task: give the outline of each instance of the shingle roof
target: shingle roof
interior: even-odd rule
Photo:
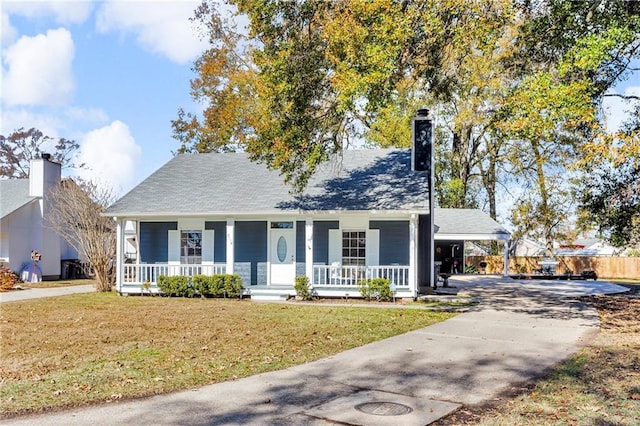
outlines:
[[[424,173],[410,171],[410,150],[380,149],[376,150],[346,150],[341,159],[329,162],[322,166],[311,180],[304,194],[298,197],[292,196],[279,173],[268,169],[262,164],[251,162],[245,153],[197,154],[186,154],[176,156],[106,210],[105,214],[116,216],[169,215],[196,215],[270,213],[343,210],[350,211],[395,210],[428,210],[428,177]]]
[[[7,180],[0,180],[0,218],[4,218],[18,209],[23,206],[34,200],[36,198],[29,196],[29,179],[9,179]]]
[[[509,236],[510,234],[505,228],[485,213],[478,209],[454,209],[436,208],[434,211],[434,223],[437,227],[436,234],[459,235],[488,235]]]

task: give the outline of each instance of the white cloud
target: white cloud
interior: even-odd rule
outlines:
[[[74,55],[74,44],[70,32],[63,28],[50,30],[45,34],[40,34],[34,37],[23,36],[14,44],[7,48],[2,61],[8,66],[2,82],[3,96],[3,102],[7,105],[62,105],[66,103],[73,93],[74,85],[72,70],[72,63]]]
[[[65,109],[65,114],[68,118],[72,120],[90,124],[95,125],[102,124],[108,121],[108,117],[106,113],[101,109],[97,108],[90,108],[70,107]]]
[[[7,0],[3,2],[3,12],[12,15],[18,15],[27,18],[39,18],[52,16],[56,23],[63,24],[82,23],[89,17],[93,4],[92,0],[57,1],[49,0],[35,0],[27,1]]]
[[[135,183],[136,176],[135,172],[143,151],[131,134],[128,126],[120,121],[116,120],[109,125],[89,132],[80,142],[80,153],[78,157],[78,163],[86,163],[87,169],[77,172],[80,177],[93,180],[109,186],[118,193],[131,188]]]
[[[105,124],[109,121],[109,117],[102,109],[73,107],[63,108],[56,107],[48,108],[35,108],[16,107],[12,108],[4,108],[0,114],[0,134],[7,135],[20,128],[28,129],[33,127],[41,131],[46,135],[55,138],[62,137],[76,140],[81,138],[86,131]]]
[[[620,129],[621,125],[628,119],[633,106],[633,101],[625,100],[618,97],[605,97],[603,101],[603,107],[605,118],[606,127],[609,132],[615,132]],[[630,96],[640,96],[640,86],[629,86],[624,89],[623,95]],[[620,93],[614,90],[614,93]]]
[[[195,8],[199,5],[198,1],[147,2],[143,1],[130,2],[114,1],[109,1],[102,4],[98,12],[96,25],[99,32],[119,31],[126,34],[134,34],[137,42],[140,46],[154,53],[164,55],[174,62],[181,64],[187,63],[195,59],[206,47],[206,42],[199,39],[189,18],[193,16]]]
[[[9,16],[4,10],[1,14],[1,20],[0,24],[1,30],[1,42],[2,46],[6,46],[12,44],[15,40],[18,34],[16,29],[11,24]]]
[[[18,108],[6,109],[2,110],[0,122],[0,134],[7,135],[20,128],[29,129],[33,127],[43,132],[44,135],[54,138],[60,137],[60,130],[64,125],[64,120],[57,116],[48,114],[40,114],[25,108]]]

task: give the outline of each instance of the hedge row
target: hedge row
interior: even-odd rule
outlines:
[[[242,278],[236,274],[217,274],[211,276],[207,275],[183,276],[171,276],[159,275],[157,282],[158,287],[164,296],[185,297],[189,298],[198,296],[201,297],[241,297],[243,289]]]

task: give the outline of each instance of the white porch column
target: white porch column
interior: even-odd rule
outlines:
[[[309,280],[309,284],[314,284],[313,281],[313,219],[307,217],[305,224],[305,274]]]
[[[503,275],[504,277],[508,277],[509,262],[509,247],[508,240],[503,240],[504,244],[504,270]]]
[[[235,227],[235,223],[234,219],[227,219],[226,230],[226,274],[234,274],[234,243]]]
[[[121,292],[123,277],[124,260],[123,258],[124,252],[123,248],[124,240],[124,230],[125,228],[123,220],[116,218],[113,219],[116,221],[116,290],[119,294]]]
[[[409,234],[410,238],[409,245],[409,278],[408,276],[409,284],[409,288],[412,290],[414,297],[418,295],[417,280],[417,228],[418,230],[417,222],[418,220],[417,215],[413,214],[410,219],[410,230]]]

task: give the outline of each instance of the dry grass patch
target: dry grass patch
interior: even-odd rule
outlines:
[[[582,300],[596,308],[600,316],[600,332],[590,344],[556,369],[549,376],[497,407],[466,407],[437,423],[441,425],[595,425],[637,426],[640,418],[640,286],[624,284],[632,289],[630,294],[588,297]]]
[[[95,280],[91,279],[75,279],[71,280],[64,280],[46,281],[42,281],[38,283],[22,283],[18,284],[22,287],[31,288],[47,288],[64,287],[84,285],[94,285],[96,284]]]
[[[164,393],[247,376],[303,363],[450,318],[454,314],[428,312],[423,310],[254,303],[247,301],[211,299],[180,299],[156,297],[119,297],[114,294],[91,293],[70,296],[1,304],[0,321],[2,356],[0,362],[0,405],[5,416]]]

